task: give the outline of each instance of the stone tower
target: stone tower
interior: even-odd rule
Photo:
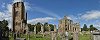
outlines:
[[[27,12],[26,14],[25,9],[24,2],[16,2],[11,6],[13,7],[12,10],[12,14],[13,18],[12,16],[13,20],[13,31],[17,33],[22,33],[26,32],[28,28],[27,25]]]

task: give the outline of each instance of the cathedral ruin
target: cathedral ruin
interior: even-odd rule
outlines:
[[[59,19],[58,31],[60,33],[67,32],[65,31],[70,32],[79,32],[80,30],[80,24],[79,23],[75,23],[71,20],[67,18],[69,17],[65,16],[64,17],[64,18],[60,20]]]

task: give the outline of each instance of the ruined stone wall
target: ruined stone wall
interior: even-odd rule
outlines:
[[[79,31],[80,30],[80,26],[79,23],[75,23],[71,20],[66,17],[68,16],[64,16],[64,18],[60,20],[59,21],[58,29],[58,33],[67,31],[70,32]]]

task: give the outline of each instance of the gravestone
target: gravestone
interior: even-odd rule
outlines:
[[[27,40],[24,38],[16,38],[16,40]]]
[[[100,32],[94,32],[92,33],[93,35],[93,40],[100,40]]]

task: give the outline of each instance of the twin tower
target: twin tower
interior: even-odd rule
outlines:
[[[26,14],[25,9],[24,2],[15,2],[12,6],[12,16],[13,20],[12,18],[13,22],[12,25],[13,23],[12,27],[13,25],[13,32],[18,33],[26,33],[28,31],[27,20],[27,12]]]

